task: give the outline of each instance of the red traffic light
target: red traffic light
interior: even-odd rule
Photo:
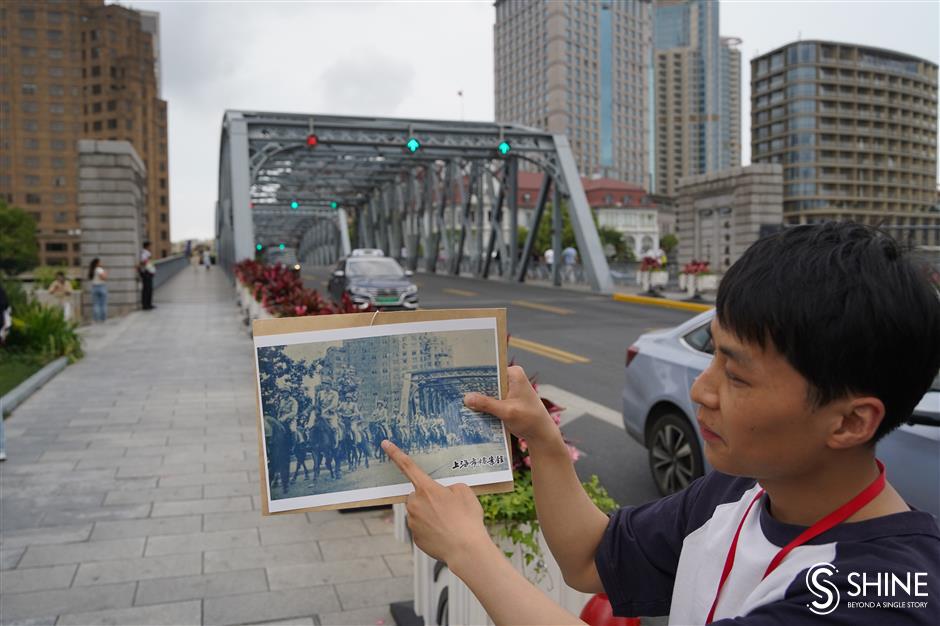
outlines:
[[[313,147],[317,146],[318,142],[318,137],[314,134],[309,134],[306,140],[308,147]]]

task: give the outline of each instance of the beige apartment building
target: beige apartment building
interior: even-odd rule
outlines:
[[[654,30],[655,112],[654,116],[655,152],[653,156],[653,188],[657,194],[673,197],[678,195],[679,178],[739,167],[741,159],[741,68],[740,39],[719,36],[720,2],[708,0],[656,0],[654,11]]]
[[[81,261],[78,209],[78,140],[83,138],[125,140],[131,142],[147,169],[147,209],[146,232],[157,258],[170,254],[170,240],[166,102],[159,97],[158,14],[137,12],[117,5],[104,5],[103,0],[44,1],[9,0],[0,7],[0,198],[31,213],[37,222],[41,264],[77,266]]]
[[[650,103],[652,32],[651,2],[642,0],[593,1],[497,0],[494,30],[495,92],[496,121],[521,124],[568,136],[581,174],[605,176],[649,188],[651,130],[649,121]]]
[[[784,177],[784,222],[794,224],[836,219],[851,219],[870,224],[881,224],[902,241],[922,245],[940,246],[940,215],[937,211],[937,147],[938,65],[924,59],[889,50],[827,41],[798,41],[751,60],[751,122],[752,162],[782,164]]]

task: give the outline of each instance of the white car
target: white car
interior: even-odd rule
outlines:
[[[710,469],[703,455],[703,445],[695,420],[696,409],[690,397],[690,388],[696,377],[708,366],[714,351],[710,328],[714,313],[714,308],[674,328],[644,334],[627,350],[625,384],[622,396],[622,416],[626,432],[648,450],[651,473],[658,490],[664,495],[678,491]],[[885,463],[891,483],[911,506],[940,517],[940,377],[939,375],[907,421],[877,443],[877,456]]]

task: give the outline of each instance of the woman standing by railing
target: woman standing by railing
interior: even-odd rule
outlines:
[[[93,318],[95,322],[104,322],[107,317],[107,299],[108,295],[107,286],[107,272],[102,266],[99,258],[94,258],[91,262],[88,273],[88,277],[91,281],[92,289]]]

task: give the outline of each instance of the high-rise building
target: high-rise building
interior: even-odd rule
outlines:
[[[649,68],[652,40],[651,3],[643,0],[570,1],[522,0],[497,0],[494,30],[496,121],[522,124],[569,136],[580,173],[588,175],[597,174],[644,186],[648,185],[649,105],[647,96],[651,79]]]
[[[719,37],[719,2],[710,0],[656,0],[654,12],[655,127],[654,187],[657,193],[675,197],[678,180],[682,177],[707,173],[740,165],[740,53],[737,49],[739,39]]]
[[[170,253],[166,102],[160,99],[157,73],[159,66],[156,14],[144,14],[116,5],[105,6],[102,0],[83,0],[72,2],[32,2],[28,0],[9,0],[0,11],[0,198],[31,213],[37,222],[41,264],[80,265],[78,162],[77,139],[129,140],[147,167],[147,206],[145,238],[150,238],[156,258]]]
[[[940,215],[930,210],[936,202],[938,67],[934,62],[890,50],[826,41],[799,41],[779,48],[751,60],[751,143],[753,163],[782,163],[784,170],[784,219],[786,223],[810,223],[833,219],[850,219],[870,224],[883,224],[905,242],[940,245]]]

